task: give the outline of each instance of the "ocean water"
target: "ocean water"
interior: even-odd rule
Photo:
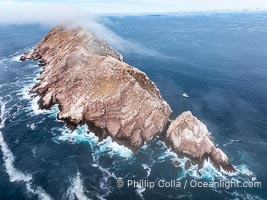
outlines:
[[[206,124],[214,137],[214,141],[227,155],[238,171],[233,174],[218,173],[208,161],[198,173],[195,167],[185,170],[186,159],[180,159],[173,153],[157,138],[143,147],[135,154],[123,146],[118,145],[109,138],[99,143],[97,137],[83,125],[73,132],[67,129],[61,121],[56,120],[57,106],[49,111],[38,110],[37,97],[31,97],[28,92],[41,69],[33,61],[19,62],[19,55],[30,49],[52,28],[36,24],[20,25],[0,25],[0,156],[0,199],[141,199],[267,199],[267,175],[266,171],[267,153],[267,17],[265,13],[229,14],[201,14],[195,15],[106,17],[101,20],[103,24],[122,38],[126,45],[121,45],[117,47],[124,56],[126,62],[142,70],[156,83],[165,99],[172,106],[174,118],[185,110],[191,110],[193,114]],[[232,180],[261,182],[261,188],[189,188],[156,187],[151,189],[142,186],[117,188],[117,179],[138,181],[143,179],[155,182],[161,179],[182,181],[226,181]],[[186,99],[180,95],[185,92],[191,97]],[[178,167],[172,163],[178,161],[182,164]]]

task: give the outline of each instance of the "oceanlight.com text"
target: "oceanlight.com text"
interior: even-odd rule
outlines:
[[[121,178],[117,178],[117,187],[120,188],[124,187],[133,188],[138,188],[142,187],[143,188],[152,189],[156,187],[163,188],[184,188],[182,189],[191,188],[222,188],[226,189],[237,188],[260,188],[262,184],[261,183],[260,181],[243,181],[243,182],[235,180],[221,181],[223,180],[217,181],[208,181],[186,180],[182,181],[174,180],[160,180],[156,181],[142,180],[125,180]]]

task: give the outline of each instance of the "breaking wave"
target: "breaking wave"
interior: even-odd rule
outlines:
[[[65,198],[71,200],[89,200],[85,193],[86,192],[84,188],[82,178],[81,180],[81,175],[79,171],[77,171],[77,173],[76,177],[71,178],[70,181],[71,185],[68,189],[66,193]]]
[[[0,98],[0,143],[1,149],[3,156],[4,166],[6,170],[6,172],[9,176],[10,180],[10,182],[24,182],[29,193],[33,195],[37,195],[39,199],[44,200],[48,200],[52,199],[41,187],[37,186],[38,187],[33,187],[32,182],[32,176],[29,174],[23,172],[15,168],[14,164],[15,158],[12,152],[9,148],[6,142],[5,142],[2,130],[4,128],[6,119],[6,105]]]
[[[122,159],[130,159],[133,155],[132,151],[127,148],[126,147],[115,142],[109,137],[99,142],[99,138],[93,133],[89,131],[87,125],[78,126],[76,130],[72,131],[66,127],[57,128],[57,127],[52,129],[52,133],[56,133],[52,140],[57,143],[67,142],[71,144],[77,144],[86,142],[92,150],[92,154],[94,161],[93,166],[99,168],[103,175],[101,186],[101,189],[108,191],[103,195],[98,197],[102,199],[112,192],[107,184],[109,177],[117,178],[112,168],[105,168],[99,164],[99,157],[107,155],[111,157],[119,156]],[[224,180],[232,178],[243,179],[256,178],[254,174],[250,171],[246,165],[241,165],[235,166],[237,172],[231,174],[224,172],[220,172],[216,169],[214,167],[209,160],[206,160],[202,169],[198,170],[196,165],[191,165],[189,169],[186,169],[185,165],[188,158],[178,158],[176,154],[166,147],[164,143],[161,140],[159,145],[164,147],[161,155],[154,160],[159,163],[163,162],[176,161],[180,163],[179,167],[183,170],[182,171],[177,178],[179,180],[187,177],[188,175],[196,179],[209,179],[207,180],[222,179]],[[1,107],[0,123],[1,121],[0,130],[0,143],[3,154],[3,158],[6,171],[10,178],[10,182],[24,182],[28,191],[32,195],[36,195],[40,199],[48,200],[52,198],[40,187],[32,184],[33,175],[22,172],[14,167],[14,156],[8,146],[5,142],[1,130],[5,124],[5,104],[0,101]],[[37,104],[39,97],[32,98],[29,92],[35,83],[37,79],[29,83],[21,90],[19,95],[24,99],[28,99],[30,104],[25,110],[33,116],[42,114],[46,114],[51,118],[57,119],[56,118],[58,111],[58,106],[54,106],[51,110],[41,110]],[[84,200],[89,199],[86,195],[86,191],[79,171],[77,171],[77,176],[70,178],[70,186],[65,195],[65,199],[79,199]],[[145,176],[147,179],[153,171],[153,162],[152,165],[146,164],[142,164],[143,169],[147,172]],[[141,199],[145,199],[142,194],[146,189],[140,186],[135,191]],[[11,58],[12,61],[19,61],[19,56],[13,55]],[[28,126],[33,130],[37,126],[33,123]],[[239,142],[239,140],[232,140],[230,144],[233,142]],[[148,148],[142,147],[146,151],[150,150]],[[35,149],[33,149],[33,154],[35,155]]]
[[[191,165],[188,170],[187,168],[186,170],[186,163],[189,159],[185,157],[184,158],[180,158],[173,152],[168,148],[166,146],[166,149],[164,153],[159,157],[159,162],[163,162],[167,160],[176,161],[179,163],[179,167],[183,169],[182,173],[180,173],[178,178],[176,179],[181,179],[186,178],[187,174],[193,178],[198,179],[211,180],[213,181],[217,179],[218,180],[228,180],[233,178],[237,179],[241,181],[255,180],[256,178],[255,174],[251,171],[249,169],[246,165],[237,165],[233,167],[236,169],[236,172],[227,172],[222,169],[220,171],[216,169],[210,160],[210,159],[205,160],[201,169],[200,168],[199,170],[197,165]],[[165,146],[165,145],[162,141],[161,144]]]
[[[146,178],[148,178],[150,176],[151,172],[152,169],[151,169],[149,165],[145,164],[142,164],[142,165],[145,171],[146,169],[147,173]]]
[[[0,123],[1,121],[0,128],[0,142],[1,150],[3,155],[4,165],[9,176],[11,182],[21,181],[25,181],[26,182],[32,179],[32,178],[30,175],[23,173],[15,168],[13,163],[15,159],[11,151],[8,147],[4,140],[3,134],[1,130],[2,129],[4,128],[5,124],[5,119],[6,121],[5,114],[5,102],[4,104],[0,98],[1,111],[0,109]]]
[[[99,139],[94,133],[90,132],[87,125],[81,125],[83,126],[79,126],[73,131],[67,128],[68,127],[59,128],[59,130],[61,133],[61,135],[54,137],[53,140],[58,143],[61,142],[67,142],[75,144],[76,143],[80,143],[85,142],[89,143],[92,149],[96,149],[95,153],[96,155],[107,154],[111,156],[112,157],[117,155],[124,158],[129,158],[133,156],[133,155],[132,151],[123,145],[121,145],[111,139],[111,137],[107,137],[107,138],[100,142],[99,143]],[[58,128],[57,127],[57,130],[53,130],[58,132]]]

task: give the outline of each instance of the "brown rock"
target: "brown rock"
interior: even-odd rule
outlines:
[[[172,121],[167,131],[166,138],[168,146],[169,144],[174,150],[174,151],[181,155],[182,154],[186,155],[194,161],[196,160],[200,162],[198,166],[202,166],[204,159],[208,158],[208,157],[212,160],[214,165],[219,169],[222,167],[228,171],[234,171],[234,169],[230,163],[229,164],[228,158],[218,147],[217,149],[211,139],[211,135],[206,126],[202,122],[192,115],[191,111],[187,111],[178,116],[174,121]]]
[[[182,164],[177,160],[173,160],[172,163],[175,167],[178,167]]]
[[[39,103],[41,107],[47,109],[55,104],[59,104],[60,111],[57,118],[65,121],[71,128],[75,128],[77,125],[87,123],[89,127],[102,138],[104,138],[109,135],[118,142],[124,144],[135,151],[146,141],[150,141],[154,136],[165,132],[172,112],[170,107],[163,99],[158,89],[152,81],[141,71],[123,62],[123,57],[104,42],[99,40],[91,33],[82,29],[67,29],[59,27],[53,29],[38,43],[33,52],[28,55],[33,59],[38,59],[42,58],[43,62],[48,64],[44,66],[44,70],[40,76],[41,81],[31,91],[41,96]]]
[[[191,162],[187,162],[186,167],[197,162],[201,168],[204,159],[209,157],[217,168],[223,167],[229,171],[234,170],[227,157],[221,150],[215,147],[212,141],[207,127],[189,112],[183,113],[170,123],[170,118],[172,111],[170,107],[164,100],[155,84],[141,71],[125,63],[121,54],[114,50],[105,42],[97,39],[92,33],[80,28],[71,28],[55,27],[37,44],[33,51],[24,55],[23,60],[28,59],[39,60],[39,65],[43,66],[43,70],[38,78],[39,82],[33,87],[32,92],[38,94],[40,98],[39,104],[42,109],[48,109],[55,104],[59,104],[59,109],[58,118],[66,122],[70,128],[75,129],[77,125],[88,124],[90,130],[96,134],[102,139],[111,136],[116,141],[125,145],[134,151],[138,150],[143,143],[149,141],[155,136],[167,132],[165,136],[167,145],[171,146],[178,155],[185,155],[191,159]]]
[[[46,61],[45,61],[41,59],[38,64],[40,66],[45,66],[47,64]]]
[[[23,55],[22,55],[19,60],[21,61],[25,61],[26,59],[27,58]]]
[[[185,163],[185,169],[187,170],[191,167],[191,163],[190,160],[187,160]]]

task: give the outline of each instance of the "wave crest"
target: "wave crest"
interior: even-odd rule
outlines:
[[[89,199],[85,194],[85,190],[83,185],[83,181],[82,181],[80,172],[78,170],[77,173],[76,177],[71,178],[70,181],[71,185],[68,189],[66,193],[65,198],[71,200],[77,200],[75,199],[82,200],[89,200]]]
[[[42,188],[38,186],[35,189],[32,184],[32,176],[29,174],[23,172],[15,168],[14,164],[15,158],[12,152],[9,148],[7,144],[4,139],[3,134],[1,130],[5,127],[6,115],[6,105],[0,98],[0,145],[3,156],[4,166],[8,175],[9,175],[10,181],[11,182],[25,182],[28,192],[33,195],[37,195],[39,199],[44,200],[50,200],[52,199],[49,194],[46,193]]]

